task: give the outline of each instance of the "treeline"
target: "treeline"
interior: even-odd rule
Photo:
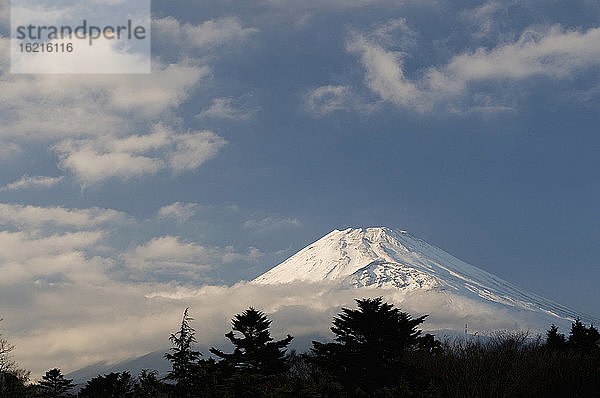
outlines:
[[[343,308],[334,319],[331,329],[335,336],[332,342],[313,342],[312,349],[306,353],[286,352],[293,336],[275,341],[270,334],[271,322],[263,312],[252,308],[234,316],[231,330],[225,335],[235,348],[229,353],[211,347],[208,359],[195,349],[196,335],[186,308],[179,329],[170,336],[172,347],[165,355],[172,365],[170,372],[162,378],[154,371],[144,371],[136,377],[127,372],[100,375],[89,380],[80,390],[77,397],[123,397],[180,398],[203,397],[411,397],[600,397],[600,334],[594,326],[587,326],[578,320],[573,323],[568,337],[559,333],[557,327],[552,325],[544,338],[530,336],[526,333],[498,333],[491,337],[438,341],[433,335],[423,334],[419,328],[427,316],[415,318],[379,298],[356,300],[357,309]],[[37,383],[27,384],[27,374],[8,359],[8,353],[13,347],[0,338],[4,352],[0,350],[0,397],[74,397],[72,380],[66,379],[58,368],[50,370]]]

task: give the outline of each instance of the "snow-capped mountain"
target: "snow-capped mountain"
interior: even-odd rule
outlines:
[[[577,312],[553,301],[522,289],[488,272],[466,263],[436,247],[402,230],[395,230],[383,227],[375,228],[349,228],[345,230],[335,230],[300,251],[279,265],[255,279],[252,283],[265,284],[278,284],[299,281],[312,282],[335,281],[346,287],[393,288],[404,291],[444,292],[482,302],[489,303],[502,308],[536,313],[539,318],[567,321],[578,317],[588,323],[598,323],[591,317]]]

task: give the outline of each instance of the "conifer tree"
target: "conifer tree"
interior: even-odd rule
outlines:
[[[546,342],[546,347],[553,349],[561,349],[565,347],[566,343],[565,335],[558,333],[558,329],[556,325],[552,324],[550,329],[546,333],[547,337]]]
[[[415,318],[379,298],[356,299],[358,309],[344,308],[333,320],[332,332],[336,335],[333,343],[322,343],[313,341],[313,353],[318,363],[335,375],[346,385],[356,385],[368,390],[393,382],[404,369],[402,361],[406,351],[419,349],[431,353],[437,352],[440,346],[431,335],[423,337],[417,328],[428,315]]]
[[[138,377],[138,384],[136,389],[135,398],[153,398],[164,397],[168,396],[168,388],[169,386],[159,379],[157,370],[151,370],[153,371],[143,369]]]
[[[171,334],[169,339],[172,344],[171,352],[165,354],[165,358],[171,362],[172,368],[166,378],[175,382],[176,393],[178,397],[183,397],[194,396],[199,389],[200,375],[201,367],[199,363],[200,352],[193,349],[195,342],[195,330],[190,326],[190,322],[194,319],[188,315],[189,308],[185,308],[180,328],[176,333]]]
[[[571,325],[571,329],[568,340],[568,345],[572,348],[583,351],[596,351],[598,348],[597,343],[600,339],[600,334],[596,328],[592,325],[586,327],[579,318]]]
[[[63,397],[68,396],[68,392],[75,386],[72,382],[74,380],[65,378],[62,374],[60,369],[55,368],[46,372],[42,379],[39,383],[39,390],[42,396],[50,398]]]
[[[224,364],[235,370],[265,376],[283,373],[287,368],[287,362],[285,356],[285,350],[293,338],[290,334],[284,339],[274,342],[269,330],[271,322],[263,312],[250,307],[242,313],[235,315],[232,321],[232,330],[225,335],[235,347],[233,352],[229,354],[215,348],[210,348],[210,352],[223,359]]]

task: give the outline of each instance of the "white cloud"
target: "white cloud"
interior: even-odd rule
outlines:
[[[461,87],[472,81],[491,79],[512,79],[517,80],[537,75],[560,79],[570,77],[581,68],[591,67],[600,63],[600,49],[596,44],[600,38],[600,28],[590,29],[584,32],[574,31],[568,31],[556,26],[545,32],[528,31],[522,34],[519,40],[513,43],[501,45],[489,51],[481,48],[471,53],[455,56],[446,66],[443,72],[431,71],[429,77],[433,88],[447,88],[451,91],[463,88],[447,81],[453,77],[457,78]]]
[[[190,271],[196,272],[212,268],[218,265],[229,263],[240,260],[252,260],[257,258],[262,254],[256,248],[250,248],[247,254],[237,253],[231,245],[223,248],[203,246],[193,242],[186,242],[175,236],[165,236],[155,238],[123,255],[124,260],[127,265],[136,269],[159,273],[163,272],[176,273],[180,272],[192,275]]]
[[[364,36],[356,34],[352,37],[347,46],[349,52],[359,55],[362,63],[366,70],[365,80],[368,87],[377,94],[384,100],[393,102],[399,105],[410,106],[420,99],[420,93],[414,83],[405,78],[402,66],[401,53],[389,51],[377,44],[370,42]]]
[[[66,140],[56,145],[55,149],[60,158],[60,167],[72,172],[82,184],[87,185],[99,182],[112,177],[127,179],[148,174],[155,174],[161,170],[170,170],[176,172],[196,169],[209,159],[213,158],[226,143],[224,139],[210,131],[201,131],[179,134],[161,124],[156,124],[152,133],[145,135],[134,135],[121,138],[106,136],[81,140]]]
[[[369,104],[352,90],[349,86],[341,86],[325,85],[309,90],[303,97],[304,108],[318,116],[323,116],[338,111],[347,111],[370,112],[376,109],[378,104],[376,103]]]
[[[227,142],[221,137],[210,131],[202,131],[186,134],[181,134],[173,138],[173,144],[174,148],[167,155],[168,167],[176,171],[194,170],[208,160],[214,157],[217,153]]]
[[[158,218],[171,218],[176,220],[176,222],[180,224],[185,222],[192,218],[196,213],[196,209],[198,205],[194,203],[185,203],[177,202],[161,207],[158,212]]]
[[[144,269],[153,270],[165,268],[207,268],[214,259],[214,252],[204,246],[198,245],[192,242],[182,242],[178,237],[170,236],[164,236],[159,238],[155,238],[143,245],[137,247],[132,251],[124,255],[126,263],[130,266],[137,268]]]
[[[131,132],[139,126],[136,124],[148,118],[157,118],[180,104],[186,98],[197,83],[209,73],[209,67],[195,67],[182,64],[161,66],[155,63],[155,70],[150,75],[94,75],[78,76],[46,75],[14,75],[0,72],[0,89],[4,100],[0,106],[0,112],[5,121],[0,128],[0,136],[24,140],[45,140],[64,139],[66,135],[78,137],[111,134],[118,132]],[[46,106],[50,100],[53,106]]]
[[[109,209],[92,208],[86,209],[69,209],[62,207],[44,207],[15,204],[8,204],[0,203],[0,224],[8,224],[23,227],[37,227],[45,225],[56,227],[56,226],[73,227],[85,229],[89,229],[106,223],[119,224],[125,221],[129,217],[124,213]]]
[[[69,209],[61,207],[43,207],[1,203],[0,208],[0,271],[0,285],[8,296],[0,299],[4,301],[12,297],[22,297],[24,303],[35,301],[37,285],[42,284],[73,286],[102,284],[109,280],[107,275],[114,263],[109,257],[101,257],[94,253],[104,252],[110,254],[114,249],[106,250],[105,241],[109,234],[108,230],[127,226],[129,218],[126,214],[114,210],[97,208],[79,209]]]
[[[58,145],[56,148],[61,159],[59,166],[66,170],[69,170],[85,185],[99,182],[112,177],[118,177],[127,179],[145,174],[154,174],[163,167],[163,162],[159,159],[142,156],[137,156],[133,154],[125,152],[105,152],[100,149],[97,150],[92,147],[94,144],[87,141],[82,143],[65,142]]]
[[[29,176],[25,175],[18,180],[14,182],[10,183],[3,187],[0,187],[0,191],[7,191],[24,189],[33,188],[45,188],[53,186],[59,183],[64,177],[62,176],[58,177],[36,176]]]
[[[16,347],[15,353],[18,364],[32,370],[34,377],[42,375],[46,370],[59,365],[66,372],[104,360],[115,361],[122,360],[168,346],[168,334],[172,332],[172,326],[180,316],[179,305],[143,298],[147,288],[107,281],[91,288],[84,285],[50,285],[42,283],[36,285],[35,305],[28,308],[25,315],[12,312],[5,313],[3,325],[9,328],[16,327],[18,331],[10,336],[10,340]],[[65,303],[77,303],[77,305],[65,305]]]
[[[475,25],[476,29],[474,36],[479,39],[494,32],[499,19],[496,14],[502,10],[503,8],[502,4],[496,1],[490,1],[473,9],[469,9],[461,13],[461,16],[469,22]]]
[[[212,100],[211,105],[196,116],[201,119],[206,118],[224,119],[241,120],[250,118],[255,112],[255,110],[249,109],[244,109],[244,107],[238,105],[236,101],[232,98],[217,98]]]
[[[254,230],[260,232],[264,232],[285,227],[293,226],[296,227],[302,225],[301,221],[295,218],[268,217],[258,219],[251,219],[244,222],[244,228]]]
[[[98,231],[66,233],[40,237],[24,232],[11,232],[1,231],[0,236],[0,272],[2,276],[0,283],[3,287],[10,286],[20,283],[31,283],[47,277],[57,277],[61,280],[85,282],[104,280],[103,273],[101,269],[104,265],[102,261],[88,260],[81,251],[96,244],[103,237],[103,233]]]
[[[411,29],[406,19],[402,18],[396,18],[377,25],[373,31],[368,35],[369,41],[375,41],[380,44],[393,46],[402,51],[407,51],[416,46],[418,34]]]
[[[113,82],[109,93],[111,106],[119,110],[134,111],[146,116],[158,116],[164,111],[179,106],[188,96],[201,80],[207,78],[211,72],[211,68],[207,66],[196,66],[188,64],[184,61],[177,64],[161,65],[155,61],[152,66],[156,65],[151,75],[135,75],[122,78],[122,81]]]
[[[455,56],[445,65],[428,69],[422,77],[417,79],[410,79],[405,76],[403,68],[403,53],[392,51],[363,35],[355,34],[349,40],[347,46],[348,51],[359,56],[366,71],[365,80],[368,87],[382,99],[403,107],[411,108],[421,112],[427,112],[448,101],[469,97],[472,101],[471,91],[478,92],[474,85],[486,82],[518,81],[538,76],[560,80],[570,78],[582,71],[600,64],[600,48],[596,45],[600,39],[600,27],[583,31],[568,31],[556,26],[544,31],[528,31],[522,34],[519,40],[501,44],[490,50],[482,48]],[[492,106],[500,106],[504,104],[492,104]]]
[[[56,254],[68,250],[87,247],[95,243],[102,237],[101,233],[96,231],[90,232],[83,232],[67,233],[60,235],[54,235],[46,237],[35,237],[23,232],[12,232],[0,231],[0,259],[5,260],[15,260],[19,261],[29,258],[49,254]]]
[[[198,25],[194,25],[187,23],[182,24],[175,18],[170,16],[163,18],[157,19],[153,21],[153,39],[163,45],[172,46],[176,43],[185,48],[194,48],[206,50],[227,44],[231,44],[240,43],[253,33],[257,32],[257,29],[243,27],[238,18],[234,17],[227,17],[206,21]]]
[[[350,98],[352,95],[350,88],[347,86],[338,86],[326,85],[310,90],[305,96],[304,101],[309,110],[317,114],[322,115],[341,110],[345,110],[349,108]]]

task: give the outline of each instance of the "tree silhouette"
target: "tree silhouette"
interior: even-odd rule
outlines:
[[[566,347],[566,342],[565,335],[558,333],[558,329],[556,325],[552,324],[550,328],[546,333],[547,338],[546,341],[546,347],[552,349],[562,349]]]
[[[600,339],[600,334],[596,328],[592,325],[586,327],[578,318],[572,323],[570,332],[567,343],[569,347],[586,352],[593,351],[600,349],[597,345],[597,343]]]
[[[30,371],[18,367],[16,362],[13,359],[11,353],[15,348],[15,346],[11,344],[0,333],[0,397],[20,397],[25,395],[28,388],[26,385],[29,381]],[[0,322],[3,320],[0,317]]]
[[[88,381],[79,393],[79,397],[100,398],[126,398],[133,397],[136,385],[134,380],[129,372],[113,373],[97,376]]]
[[[27,388],[25,385],[23,380],[18,376],[10,372],[0,372],[0,397],[5,398],[19,398],[27,396]]]
[[[358,310],[345,308],[333,319],[332,331],[336,336],[333,343],[320,343],[313,340],[313,352],[318,363],[337,376],[345,385],[356,385],[371,391],[380,386],[388,385],[395,380],[404,369],[402,362],[405,351],[421,349],[432,353],[438,345],[430,334],[423,338],[417,327],[423,322],[427,315],[415,318],[385,302],[380,297],[373,299],[357,299]]]
[[[189,308],[185,308],[180,328],[176,333],[171,334],[169,339],[172,344],[171,352],[165,354],[165,358],[171,362],[172,366],[171,371],[167,374],[166,379],[175,381],[176,396],[183,397],[194,396],[199,387],[201,367],[199,363],[200,352],[192,349],[196,341],[195,336],[195,330],[190,326],[190,322],[194,319],[188,315]]]
[[[168,393],[168,387],[170,387],[158,378],[158,372],[155,370],[149,370],[143,369],[138,377],[138,384],[136,389],[135,398],[152,398],[165,397],[169,396]]]
[[[10,372],[16,369],[16,363],[12,360],[11,353],[15,347],[11,344],[0,334],[0,372]],[[0,318],[0,322],[4,319]]]
[[[38,389],[42,396],[51,398],[62,397],[68,396],[68,392],[75,386],[72,382],[72,379],[65,379],[61,372],[57,367],[46,372],[42,379],[38,384]]]
[[[250,307],[241,314],[236,314],[232,321],[232,330],[225,335],[235,347],[233,353],[227,354],[215,348],[209,350],[214,354],[222,359],[224,364],[235,370],[265,376],[283,373],[287,368],[287,362],[285,358],[285,350],[293,338],[290,334],[284,339],[277,341],[273,341],[269,329],[271,322],[263,312]]]

